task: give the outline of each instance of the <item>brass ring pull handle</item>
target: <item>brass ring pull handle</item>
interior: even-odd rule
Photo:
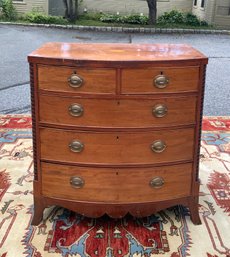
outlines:
[[[168,111],[167,106],[163,104],[157,104],[159,105],[155,105],[152,110],[153,115],[158,118],[164,117],[167,113]]]
[[[82,106],[79,104],[71,104],[68,109],[69,110],[69,114],[75,117],[79,117],[83,115],[84,110]]]
[[[153,178],[150,182],[150,186],[153,188],[161,188],[164,184],[164,179],[161,177],[157,177]]]
[[[83,151],[84,147],[84,144],[82,142],[75,140],[73,140],[69,145],[70,150],[73,152],[79,153]]]
[[[75,176],[70,178],[70,183],[73,188],[75,188],[79,189],[83,187],[85,183],[83,179],[79,177]]]
[[[84,81],[83,78],[78,75],[74,73],[68,78],[69,85],[70,87],[75,88],[80,88],[83,84]]]
[[[155,87],[160,88],[158,89],[162,89],[166,87],[167,87],[167,86],[169,82],[169,78],[164,75],[159,75],[155,77],[154,82]]]
[[[161,140],[157,140],[153,142],[151,146],[152,151],[156,153],[160,153],[164,151],[166,149],[166,145],[165,142],[164,142]]]

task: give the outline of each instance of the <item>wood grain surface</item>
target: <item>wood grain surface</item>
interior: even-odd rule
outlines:
[[[194,128],[186,129],[170,130],[146,132],[132,133],[128,133],[120,132],[116,133],[100,132],[89,132],[71,131],[56,129],[42,128],[40,129],[41,151],[41,158],[44,160],[50,160],[70,162],[94,164],[111,164],[115,165],[130,164],[152,164],[185,160],[191,160],[193,157],[193,148]],[[151,150],[151,146],[154,141],[159,139],[164,141],[167,146],[164,152],[160,153],[156,153]],[[78,140],[84,144],[84,148],[82,152],[78,153],[72,152],[69,148],[69,144],[74,140]]]
[[[172,126],[178,125],[195,124],[196,106],[196,96],[187,97],[161,98],[145,99],[142,100],[138,99],[101,99],[103,98],[86,99],[70,97],[66,97],[46,95],[40,95],[40,122],[48,124],[65,125],[74,127],[105,128],[138,128]],[[82,106],[84,110],[82,116],[78,117],[72,116],[69,112],[69,107],[73,104],[77,104]],[[153,109],[160,104],[166,106],[168,110],[166,116],[159,118],[153,114]]]
[[[80,201],[90,201],[116,203],[130,203],[159,201],[173,199],[190,195],[191,185],[191,177],[192,165],[188,164],[168,166],[161,168],[122,168],[118,169],[100,168],[83,168],[64,165],[59,165],[44,163],[42,163],[42,194],[45,196]],[[83,187],[79,189],[73,188],[70,184],[70,178],[74,176],[81,177],[85,183]],[[150,185],[150,181],[156,177],[161,177],[164,181],[164,185],[160,188],[152,188]]]
[[[143,94],[164,93],[189,92],[193,91],[193,92],[198,90],[199,80],[199,67],[195,67],[165,68],[164,67],[160,68],[150,68],[145,69],[122,69],[122,83],[121,88],[122,93],[131,94]],[[161,74],[169,78],[169,84],[165,88],[161,89],[157,88],[154,83],[156,76],[161,75]]]
[[[53,60],[58,60],[63,62],[66,60],[75,60],[75,64],[90,63],[97,61],[99,65],[104,62],[104,63],[113,62],[111,63],[120,62],[130,62],[138,64],[144,61],[161,62],[167,61],[173,64],[178,61],[192,61],[207,62],[207,57],[200,52],[188,45],[184,44],[129,44],[97,43],[79,43],[81,44],[73,43],[54,43],[50,42],[45,44],[40,48],[31,53],[28,57],[29,61],[45,62],[48,58],[50,63]]]
[[[111,94],[115,94],[116,86],[116,69],[91,69],[83,68],[65,67],[49,66],[45,66],[39,65],[38,70],[38,77],[39,89],[56,91],[63,92],[82,93],[90,93]],[[73,88],[69,86],[68,79],[74,72],[82,77],[84,81],[83,85],[79,88]]]

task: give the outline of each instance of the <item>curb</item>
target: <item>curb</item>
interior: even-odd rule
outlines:
[[[74,25],[70,25],[48,24],[40,24],[28,23],[8,22],[0,22],[0,25],[12,25],[28,27],[35,27],[52,28],[65,29],[69,29],[83,31],[87,31],[108,32],[115,32],[136,33],[157,34],[172,34],[176,33],[187,34],[215,34],[230,35],[230,30],[219,30],[213,29],[215,30],[207,29],[193,29],[171,28],[155,28],[131,27],[133,28],[127,27],[114,27],[104,26],[106,27],[100,26],[90,26]]]

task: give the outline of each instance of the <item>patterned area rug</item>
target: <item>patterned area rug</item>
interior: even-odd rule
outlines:
[[[177,206],[160,212],[147,218],[137,219],[129,216],[116,220],[105,217],[98,219],[91,219],[83,217],[65,209],[57,207],[46,208],[43,221],[37,228],[30,225],[33,213],[32,183],[33,177],[32,147],[31,134],[31,116],[9,115],[0,117],[0,257],[54,257],[59,256],[68,257],[72,256],[83,257],[171,257],[183,257],[187,256],[198,257],[230,257],[230,121],[230,117],[204,117],[200,161],[200,177],[201,181],[200,196],[200,213],[202,225],[196,226],[191,223],[188,210],[182,206]]]

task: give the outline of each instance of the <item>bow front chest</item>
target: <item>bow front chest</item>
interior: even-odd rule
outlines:
[[[200,223],[198,208],[199,179],[198,172],[202,107],[207,59],[204,55],[187,45],[153,44],[88,44],[48,43],[29,55],[31,83],[33,130],[34,164],[34,212],[33,225],[38,224],[42,218],[44,208],[50,205],[59,205],[90,217],[98,217],[104,214],[117,218],[122,217],[128,213],[138,217],[147,216],[162,209],[179,204],[189,207],[192,221],[196,224]]]

